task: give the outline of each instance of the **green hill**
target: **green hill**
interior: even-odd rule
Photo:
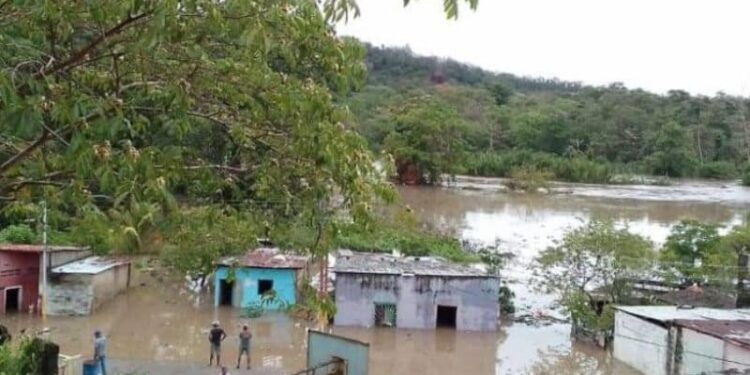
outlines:
[[[389,151],[394,157],[400,172],[408,170],[424,183],[434,180],[431,176],[442,173],[463,173],[486,176],[510,176],[514,171],[532,170],[551,174],[556,179],[586,182],[609,182],[616,173],[648,174],[673,177],[736,178],[742,174],[750,157],[750,125],[747,120],[750,104],[747,99],[720,94],[712,97],[695,96],[679,90],[660,95],[615,84],[603,87],[555,79],[523,77],[502,73],[495,73],[452,60],[414,55],[408,48],[385,48],[366,45],[369,76],[367,85],[347,99],[356,128],[376,151]]]

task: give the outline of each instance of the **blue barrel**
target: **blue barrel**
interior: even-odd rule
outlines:
[[[100,373],[100,367],[98,363],[96,361],[92,360],[88,360],[83,363],[82,375],[99,375]]]

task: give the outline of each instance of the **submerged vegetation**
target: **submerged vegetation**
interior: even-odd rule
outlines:
[[[642,291],[638,293],[634,292],[634,284],[639,280],[645,279],[662,282],[678,288],[694,285],[710,288],[728,296],[734,296],[738,290],[734,280],[744,277],[738,267],[738,257],[750,247],[750,221],[735,227],[727,234],[720,235],[716,226],[691,220],[686,220],[675,226],[664,245],[657,251],[650,242],[640,236],[629,232],[627,228],[619,228],[612,223],[593,220],[580,228],[569,231],[560,242],[542,252],[535,260],[535,272],[539,277],[538,286],[557,295],[561,304],[570,315],[574,324],[587,330],[611,331],[613,327],[612,311],[602,306],[609,304],[658,303]]]

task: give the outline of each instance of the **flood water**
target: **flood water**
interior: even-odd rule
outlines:
[[[735,183],[696,181],[685,181],[666,186],[555,184],[551,194],[526,194],[503,191],[501,179],[473,178],[459,178],[457,182],[442,188],[414,187],[400,187],[403,200],[418,216],[425,225],[475,243],[498,246],[499,251],[514,253],[516,257],[501,275],[516,295],[515,302],[519,314],[540,314],[563,318],[554,297],[534,290],[528,264],[541,251],[563,237],[566,231],[581,225],[592,218],[613,220],[619,225],[650,239],[657,247],[663,243],[674,225],[684,219],[693,219],[720,225],[723,232],[744,221],[750,206],[750,190]],[[586,344],[571,342],[569,324],[557,323],[539,327],[518,323],[511,323],[504,328],[496,349],[495,374],[638,374],[633,370],[615,360],[608,353]]]
[[[498,180],[476,179],[447,188],[401,188],[403,201],[411,207],[425,224],[454,234],[465,239],[489,244],[499,240],[501,250],[517,253],[519,258],[502,274],[516,293],[516,305],[523,312],[558,313],[553,296],[537,293],[529,285],[527,265],[533,256],[564,234],[567,229],[581,224],[592,217],[612,219],[659,243],[664,241],[672,225],[682,219],[691,218],[723,225],[731,225],[742,221],[750,202],[750,190],[732,184],[690,183],[667,187],[615,187],[562,184],[555,187],[564,194],[534,195],[497,192]],[[48,327],[48,337],[60,344],[62,353],[91,355],[92,331],[101,328],[110,339],[109,354],[111,358],[203,363],[208,361],[207,329],[211,321],[218,319],[230,335],[223,349],[224,359],[230,363],[236,360],[238,342],[236,336],[242,324],[249,321],[253,332],[253,365],[280,368],[290,372],[304,368],[306,351],[305,342],[306,324],[282,314],[268,314],[256,319],[243,318],[239,309],[214,307],[198,300],[177,281],[161,279],[163,275],[136,271],[132,289],[89,317],[50,317],[45,320],[24,314],[1,316],[0,321],[17,337],[22,329],[37,331]],[[638,373],[615,360],[606,352],[585,344],[572,343],[569,337],[569,325],[561,323],[539,326],[508,322],[497,333],[384,329],[333,328],[333,332],[370,343],[370,373],[374,375],[401,374],[551,374],[634,375]]]

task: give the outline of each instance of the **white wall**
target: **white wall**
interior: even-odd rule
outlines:
[[[706,373],[713,373],[723,371],[723,366],[724,344],[723,340],[686,328],[682,328],[682,362],[680,368],[680,374],[688,375]]]
[[[723,369],[726,370],[734,369],[742,371],[750,369],[750,366],[742,365],[738,363],[746,364],[750,364],[750,352],[747,348],[743,347],[727,342],[724,346],[724,358],[725,360]]]
[[[614,357],[637,370],[649,375],[666,375],[668,332],[666,328],[660,326],[623,312],[617,311],[615,317],[614,350]]]

